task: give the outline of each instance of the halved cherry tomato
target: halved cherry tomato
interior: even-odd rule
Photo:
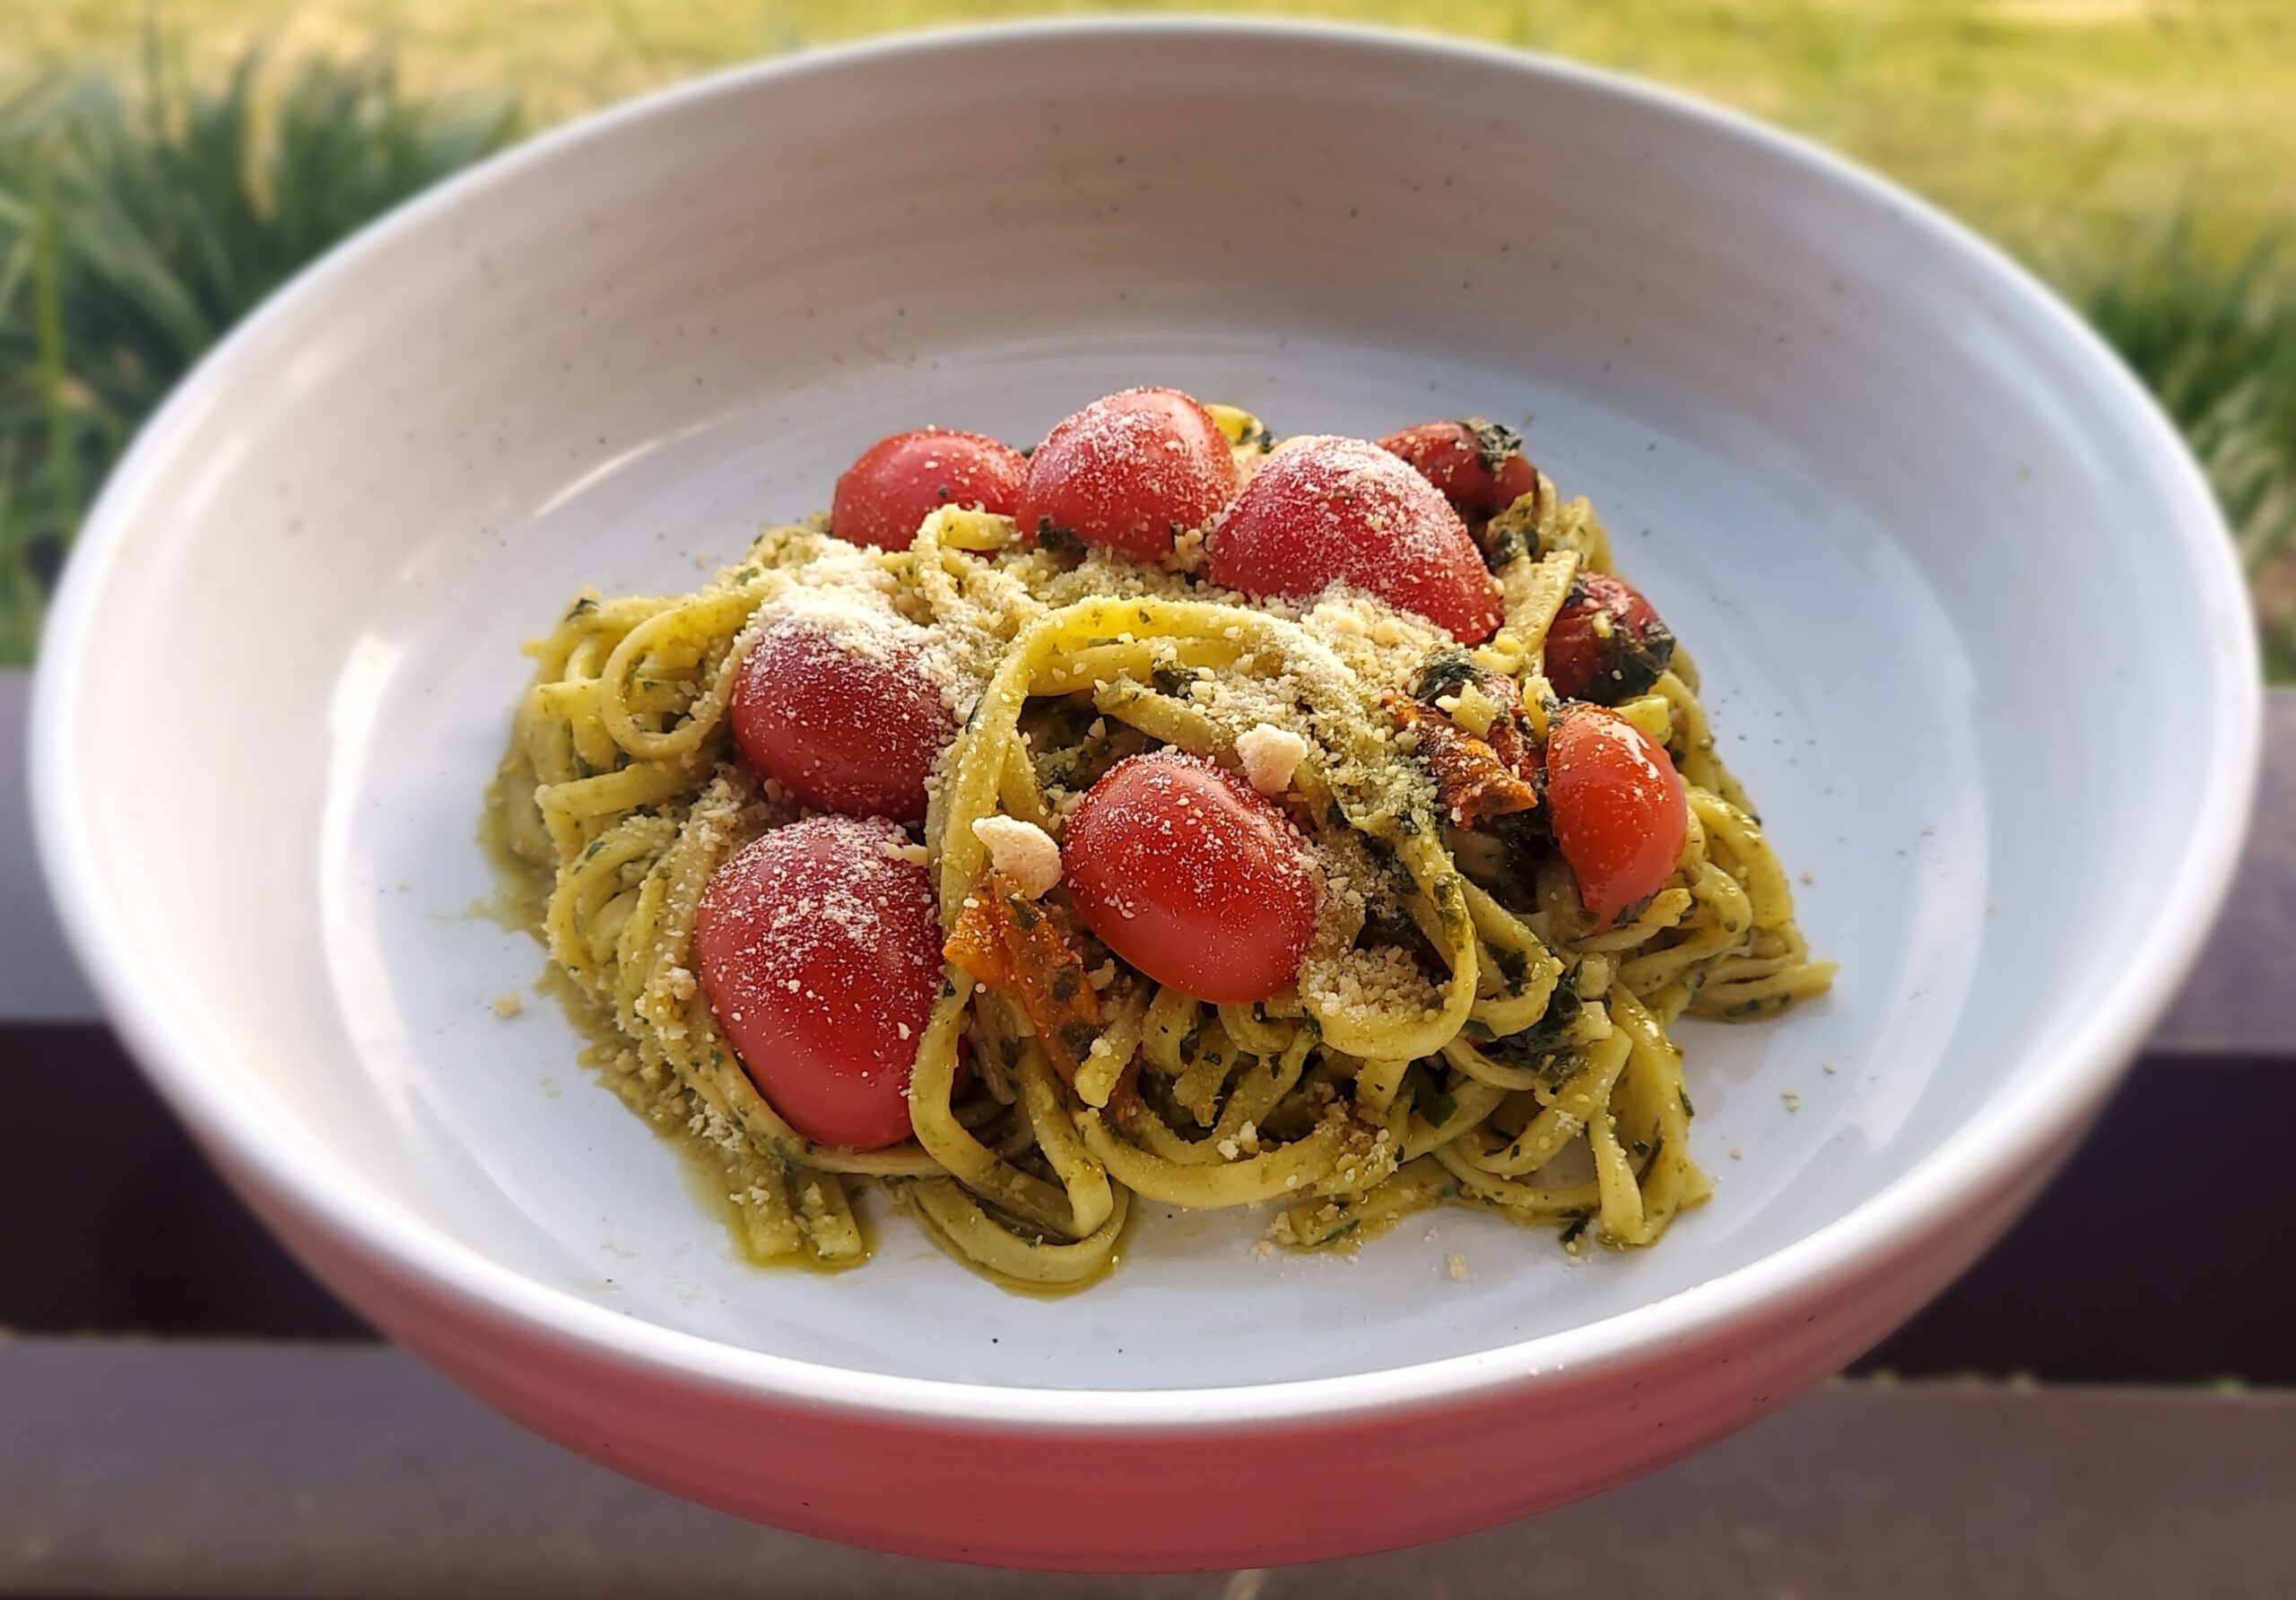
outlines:
[[[1581,902],[1602,931],[1658,892],[1680,863],[1687,834],[1687,807],[1682,783],[1666,752],[1622,717],[1596,706],[1572,705],[1564,709],[1552,726],[1544,761],[1553,836],[1577,882]]]
[[[1028,465],[1019,451],[983,435],[927,427],[891,436],[871,447],[837,480],[831,513],[831,532],[848,542],[893,550],[907,550],[926,516],[943,506],[952,505],[1006,515],[1014,513]]]
[[[942,980],[941,929],[926,869],[887,853],[909,842],[891,822],[820,816],[781,828],[752,842],[720,865],[704,891],[695,924],[694,943],[703,993],[748,1075],[774,1109],[807,1138],[827,1144],[870,1150],[898,1143],[912,1131],[906,1091],[917,1050]]]
[[[1535,471],[1521,452],[1521,437],[1509,429],[1481,418],[1422,422],[1382,439],[1380,446],[1412,464],[1466,517],[1488,517],[1504,509],[1535,487]]]
[[[1257,596],[1309,596],[1335,581],[1347,581],[1400,608],[1418,613],[1466,643],[1479,642],[1493,631],[1500,618],[1499,590],[1457,513],[1427,480],[1395,455],[1365,440],[1312,435],[1287,441],[1265,461],[1208,539],[1209,572],[1214,582]]]
[[[914,822],[926,815],[926,779],[957,729],[944,699],[924,671],[917,645],[889,628],[844,630],[819,620],[791,614],[765,628],[737,674],[728,714],[736,746],[746,762],[812,808]]]
[[[1239,1004],[1268,997],[1292,981],[1314,929],[1318,898],[1298,834],[1280,809],[1231,773],[1175,748],[1130,757],[1112,769],[1084,796],[1065,826],[1062,850],[1065,877],[1081,917],[1115,953],[1154,979],[1206,1002]]]
[[[1023,534],[1064,533],[1144,561],[1170,554],[1177,534],[1205,526],[1236,493],[1236,471],[1230,444],[1208,413],[1193,397],[1170,388],[1135,388],[1100,399],[1057,424],[1030,458],[1017,518]]]
[[[1604,573],[1582,573],[1551,625],[1544,644],[1544,672],[1554,691],[1562,697],[1612,704],[1648,691],[1667,668],[1675,648],[1675,639],[1647,599],[1625,581]]]

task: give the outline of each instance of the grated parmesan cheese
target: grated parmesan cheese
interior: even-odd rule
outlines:
[[[1297,733],[1261,721],[1236,739],[1236,750],[1247,780],[1257,792],[1268,796],[1279,796],[1289,788],[1299,765],[1309,751],[1308,742]]]
[[[1062,880],[1062,864],[1058,845],[1048,834],[1033,823],[1000,814],[977,818],[972,824],[973,834],[987,850],[994,868],[1012,882],[1022,893],[1031,900],[1042,897]]]

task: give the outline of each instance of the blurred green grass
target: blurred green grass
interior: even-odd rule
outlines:
[[[533,126],[733,60],[901,27],[1047,10],[993,0],[346,0],[295,6],[274,0],[0,0],[0,663],[30,657],[47,579],[108,465],[170,385],[229,325],[312,256],[376,213]],[[2296,5],[2286,0],[1615,0],[1598,5],[1549,0],[1343,0],[1314,5],[1215,4],[1186,10],[1290,12],[1430,29],[1554,52],[1674,83],[1821,138],[1912,185],[1992,233],[2052,278],[2113,341],[2186,429],[2232,520],[2255,585],[2272,671],[2296,676]]]
[[[156,54],[128,83],[100,69],[39,76],[0,105],[0,664],[30,659],[47,589],[94,490],[136,428],[184,372],[240,317],[317,254],[392,205],[509,142],[520,125],[510,103],[409,96],[387,61],[309,58],[287,74],[264,74],[260,57],[248,54],[214,82],[186,85]]]

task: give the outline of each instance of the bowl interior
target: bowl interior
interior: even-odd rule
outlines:
[[[2226,745],[2226,674],[2247,661],[2243,620],[2212,564],[2213,527],[2160,432],[2066,326],[1996,264],[1896,198],[1781,143],[1595,81],[1485,57],[1334,39],[1147,30],[911,46],[709,86],[584,126],[416,208],[299,289],[198,379],[106,501],[58,660],[65,791],[100,852],[76,869],[108,942],[174,1043],[161,1071],[180,1100],[231,1097],[387,1204],[538,1283],[671,1328],[830,1365],[975,1382],[1151,1388],[1346,1374],[1489,1349],[1634,1310],[1742,1267],[1838,1219],[1998,1109],[2106,995],[2181,865],[2173,839]],[[1113,1282],[1062,1302],[1013,1298],[952,1266],[883,1208],[877,1258],[836,1279],[744,1265],[681,1162],[576,1065],[578,1040],[545,998],[503,1021],[489,1003],[535,981],[538,948],[472,910],[491,886],[474,827],[526,665],[517,650],[577,588],[676,590],[738,551],[759,523],[823,505],[837,471],[879,434],[929,421],[1026,439],[1094,394],[1161,382],[1256,408],[1280,430],[1378,433],[1417,418],[1481,412],[1523,427],[1535,460],[1606,517],[1623,570],[1655,599],[1698,659],[1722,742],[1794,871],[1813,943],[1843,963],[1836,996],[1777,1025],[1684,1028],[1698,1147],[1717,1194],[1653,1252],[1570,1263],[1547,1237],[1463,1213],[1414,1221],[1349,1259],[1255,1256],[1262,1218],[1147,1215]]]

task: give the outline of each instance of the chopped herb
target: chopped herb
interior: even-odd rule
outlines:
[[[1686,1117],[1693,1117],[1696,1114],[1690,1098],[1684,1090],[1678,1089],[1678,1098],[1683,1113]]]
[[[1559,1236],[1559,1242],[1566,1247],[1575,1243],[1584,1232],[1591,1221],[1590,1213],[1580,1211],[1570,1213],[1570,1220]]]
[[[1439,1129],[1448,1124],[1457,1113],[1457,1107],[1455,1098],[1446,1091],[1438,1091],[1427,1100],[1421,1112],[1432,1126]]]
[[[1159,660],[1152,665],[1151,682],[1156,689],[1166,695],[1180,696],[1187,688],[1188,677],[1174,661]]]
[[[1486,1052],[1496,1062],[1531,1068],[1535,1062],[1555,1052],[1577,1019],[1579,1004],[1578,991],[1579,969],[1574,966],[1560,976],[1542,1017],[1529,1028],[1494,1041],[1494,1047]]]
[[[1443,647],[1431,653],[1422,665],[1413,688],[1413,698],[1431,706],[1439,699],[1455,695],[1466,687],[1479,683],[1483,674],[1465,650],[1455,645]]]
[[[1051,993],[1056,1000],[1065,1002],[1075,997],[1079,985],[1079,977],[1075,969],[1065,966],[1056,970],[1051,980]]]
[[[1486,531],[1483,552],[1487,570],[1496,573],[1518,558],[1523,558],[1531,552],[1529,543],[1520,531],[1511,526],[1501,527],[1495,521]]]
[[[1345,812],[1338,800],[1335,799],[1329,803],[1326,812],[1326,821],[1332,827],[1342,828],[1349,826],[1349,821]]]
[[[1073,1018],[1060,1023],[1059,1039],[1070,1054],[1080,1059],[1089,1053],[1095,1039],[1095,1031],[1090,1023],[1079,1019]]]
[[[1017,1039],[1007,1038],[1000,1040],[999,1054],[1004,1066],[1008,1072],[1017,1068],[1022,1054],[1022,1046]]]
[[[596,775],[596,770],[587,760],[578,752],[573,756],[573,766],[578,778],[587,778]]]
[[[1501,974],[1509,993],[1512,995],[1521,994],[1527,982],[1527,964],[1525,953],[1509,948],[1492,951],[1492,957]]]
[[[1474,434],[1477,439],[1479,462],[1486,473],[1497,477],[1509,457],[1521,453],[1524,440],[1521,434],[1515,430],[1480,416],[1462,419],[1462,424]]]
[[[592,596],[585,596],[578,598],[565,614],[565,619],[569,621],[594,613],[598,609],[598,602]]]
[[[1024,930],[1034,930],[1040,919],[1040,913],[1029,902],[1018,895],[1008,893],[1005,897],[1006,902],[1017,924]]]

